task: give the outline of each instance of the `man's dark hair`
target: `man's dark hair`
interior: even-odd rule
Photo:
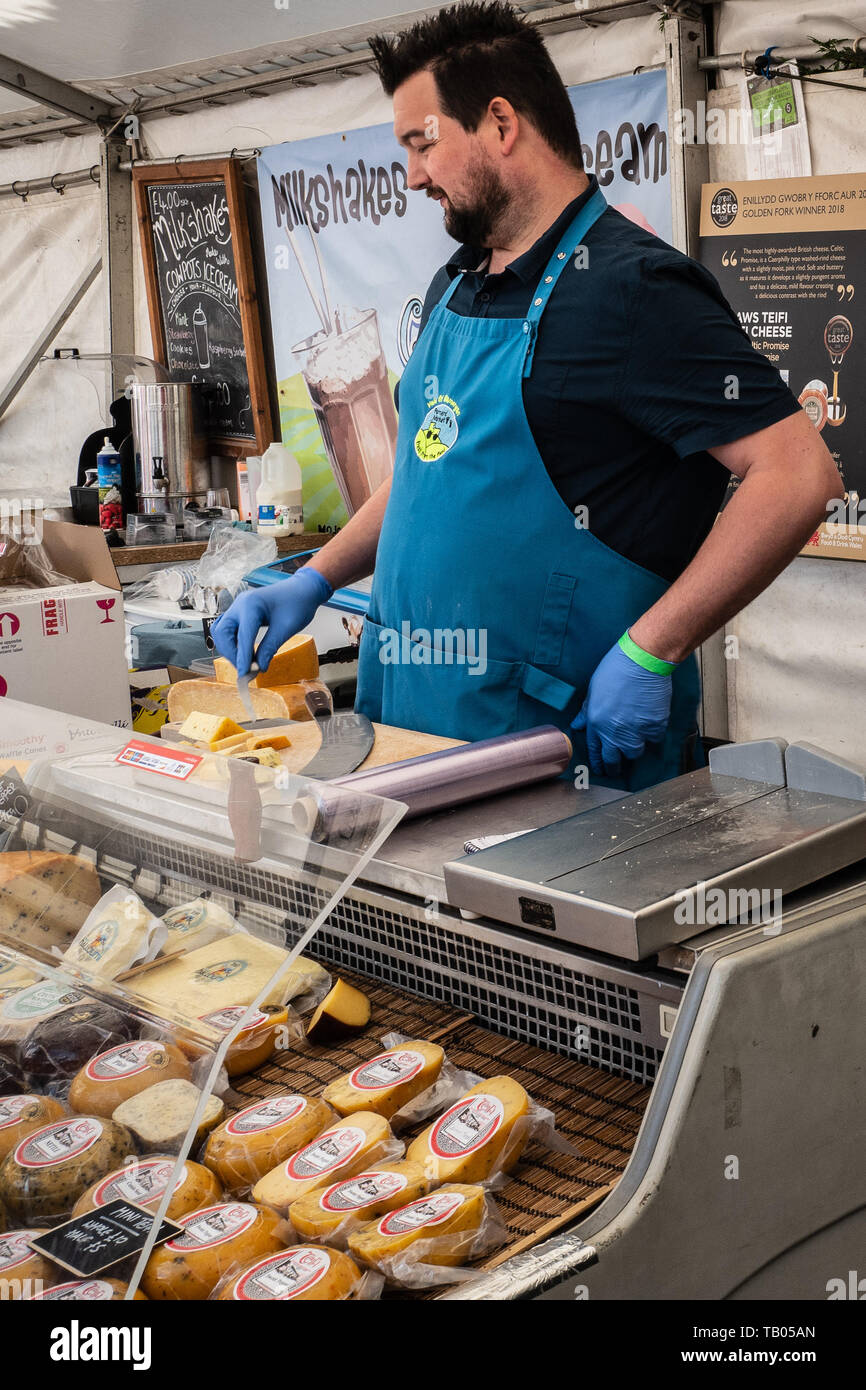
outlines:
[[[440,10],[435,16],[421,21],[394,38],[378,35],[369,40],[380,79],[387,96],[419,71],[429,70],[434,77],[443,112],[473,133],[477,128],[495,96],[507,99],[517,112],[529,120],[549,146],[562,158],[580,170],[584,166],[574,113],[563,83],[536,27],[532,26],[501,0],[479,3],[473,0]]]

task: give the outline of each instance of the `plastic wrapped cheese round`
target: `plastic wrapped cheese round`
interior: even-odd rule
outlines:
[[[286,1005],[281,1006],[262,1004],[230,1045],[225,1060],[226,1072],[230,1078],[248,1073],[269,1060],[277,1049],[281,1029],[291,1030],[300,1041],[303,1035],[303,1030],[293,1011]],[[246,1012],[247,1005],[234,1005],[202,1015],[200,1020],[206,1027],[222,1033],[229,1032]]]
[[[7,1156],[27,1135],[53,1121],[61,1119],[66,1113],[65,1107],[56,1099],[35,1094],[0,1095],[0,1161]]]
[[[150,1300],[205,1300],[229,1270],[241,1267],[285,1247],[284,1233],[289,1234],[286,1225],[275,1211],[248,1203],[220,1203],[180,1219],[184,1231],[153,1250],[142,1276],[141,1287]]]
[[[285,1214],[292,1203],[308,1192],[359,1172],[378,1163],[402,1157],[404,1148],[402,1141],[396,1140],[387,1121],[380,1116],[365,1111],[339,1121],[261,1178],[253,1189],[253,1199],[268,1205]]]
[[[105,1301],[124,1301],[129,1285],[123,1281],[101,1275],[95,1278],[74,1280],[56,1285],[49,1289],[33,1296],[33,1301],[80,1301],[84,1302]],[[146,1295],[137,1289],[133,1295],[133,1301],[146,1301]]]
[[[189,1080],[191,1075],[190,1064],[179,1048],[167,1043],[149,1040],[134,1040],[97,1053],[76,1073],[67,1096],[70,1107],[77,1112],[111,1117],[120,1104],[159,1082],[175,1079]]]
[[[481,1081],[454,1104],[409,1145],[406,1157],[421,1164],[429,1177],[437,1182],[471,1183],[484,1181],[500,1171],[507,1172],[516,1165],[531,1134],[531,1101],[525,1089],[510,1077],[503,1075]]]
[[[84,999],[35,1024],[18,1047],[20,1064],[30,1077],[42,1084],[70,1078],[97,1053],[132,1040],[138,1027],[136,1020],[97,1000]]]
[[[73,1115],[53,1122],[27,1135],[0,1165],[0,1197],[12,1215],[25,1224],[52,1223],[69,1214],[81,1193],[97,1179],[115,1168],[134,1151],[132,1136],[123,1126],[104,1118]]]
[[[154,1211],[158,1207],[175,1166],[176,1159],[168,1154],[130,1160],[93,1184],[79,1197],[72,1214],[78,1216],[117,1200],[123,1200]],[[166,1212],[168,1219],[173,1220],[197,1210],[220,1202],[224,1196],[221,1184],[213,1173],[200,1164],[188,1160],[182,1167]]]
[[[342,1116],[366,1110],[375,1112],[390,1120],[396,1112],[435,1083],[441,1070],[445,1055],[442,1048],[432,1043],[411,1040],[369,1059],[326,1087],[322,1097]]]
[[[360,1286],[363,1276],[356,1263],[344,1253],[324,1247],[299,1245],[251,1263],[238,1272],[233,1272],[221,1285],[217,1296],[220,1300],[249,1301],[287,1301],[340,1300],[352,1297]]]
[[[210,1134],[202,1160],[220,1179],[229,1191],[252,1186],[266,1173],[317,1136],[336,1119],[334,1112],[321,1099],[292,1094],[279,1094],[257,1102],[236,1113]]]
[[[0,1234],[0,1284],[5,1296],[11,1299],[25,1298],[30,1291],[38,1291],[38,1285],[43,1286],[57,1282],[63,1277],[63,1272],[45,1257],[30,1247],[29,1241],[36,1236],[45,1234],[45,1230],[19,1229]]]
[[[302,1239],[323,1241],[343,1247],[346,1236],[360,1225],[427,1194],[431,1185],[420,1165],[404,1161],[384,1164],[308,1193],[291,1204],[288,1215],[291,1225]]]

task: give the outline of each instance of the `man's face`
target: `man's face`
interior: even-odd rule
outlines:
[[[407,150],[408,184],[412,190],[423,190],[443,208],[445,229],[455,240],[478,246],[490,245],[492,230],[510,202],[510,194],[484,138],[491,138],[484,121],[476,133],[467,132],[456,120],[442,113],[435,81],[430,72],[416,73],[398,88],[394,95],[394,130],[398,141]]]

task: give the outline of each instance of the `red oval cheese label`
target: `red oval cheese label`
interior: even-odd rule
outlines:
[[[50,1167],[64,1163],[83,1154],[99,1139],[103,1132],[103,1125],[101,1121],[90,1117],[74,1118],[55,1122],[33,1132],[21,1141],[14,1155],[14,1161],[24,1168],[37,1168]]]
[[[32,1114],[38,1112],[38,1108],[41,1098],[36,1095],[23,1095],[0,1096],[0,1130],[14,1125],[33,1116]],[[29,1110],[31,1114],[25,1113]]]
[[[414,1231],[422,1227],[437,1225],[444,1221],[466,1201],[464,1194],[443,1192],[434,1194],[417,1200],[381,1218],[377,1228],[380,1233],[387,1236],[398,1235]]]
[[[370,1171],[335,1184],[326,1189],[319,1199],[319,1205],[323,1210],[334,1213],[347,1212],[360,1209],[402,1191],[407,1186],[408,1180],[405,1173]]]
[[[365,1091],[376,1091],[403,1083],[418,1074],[424,1066],[425,1059],[422,1054],[411,1050],[399,1050],[382,1054],[363,1064],[352,1072],[347,1083],[355,1089]]]
[[[231,1031],[236,1025],[239,1019],[245,1014],[247,1006],[241,1005],[226,1007],[198,1017],[200,1021],[219,1031],[226,1033]],[[269,1021],[269,1016],[261,1011],[257,1011],[241,1031],[240,1036],[256,1028]]]
[[[483,1093],[479,1093],[463,1099],[448,1110],[434,1125],[429,1138],[429,1147],[434,1155],[445,1159],[466,1155],[483,1146],[499,1128],[504,1116],[504,1107],[498,1097]]]
[[[307,1247],[297,1247],[263,1259],[247,1271],[234,1285],[233,1299],[246,1301],[261,1300],[291,1300],[312,1287],[320,1281],[330,1268],[331,1258],[329,1251],[312,1249]]]
[[[115,1200],[122,1200],[141,1205],[145,1205],[159,1199],[166,1189],[174,1164],[174,1159],[152,1159],[135,1161],[122,1170],[115,1171],[102,1180],[91,1196],[95,1206],[106,1205]],[[185,1164],[174,1188],[175,1193],[186,1182],[188,1174]]]
[[[294,1179],[304,1179],[320,1176],[342,1166],[358,1153],[366,1139],[366,1132],[359,1127],[347,1126],[327,1131],[295,1154],[286,1162],[285,1171],[287,1176]]]
[[[34,1257],[36,1252],[32,1250],[29,1244],[29,1240],[39,1233],[33,1230],[18,1230],[5,1233],[0,1238],[0,1272],[4,1273],[18,1265]]]
[[[199,1250],[216,1246],[229,1240],[248,1230],[258,1215],[256,1207],[248,1204],[237,1203],[233,1204],[219,1204],[194,1213],[189,1217],[179,1219],[184,1228],[181,1234],[166,1242],[165,1249],[174,1251]]]
[[[160,1042],[143,1040],[119,1045],[93,1058],[86,1066],[85,1073],[89,1078],[99,1081],[106,1081],[129,1077],[144,1072],[150,1067],[166,1066],[168,1060],[163,1046]]]
[[[305,1097],[298,1095],[277,1096],[268,1100],[257,1102],[234,1115],[226,1124],[226,1132],[237,1135],[259,1132],[286,1123],[302,1113],[308,1103]]]
[[[115,1299],[116,1289],[105,1280],[93,1279],[71,1281],[54,1287],[34,1296],[34,1300],[57,1301],[65,1300],[72,1301],[109,1301]]]

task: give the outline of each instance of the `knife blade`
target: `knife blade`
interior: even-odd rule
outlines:
[[[243,705],[246,712],[246,716],[249,721],[255,721],[256,715],[249,691],[250,684],[258,672],[257,668],[251,669],[246,675],[238,677],[237,688],[239,697]]]
[[[322,741],[319,749],[310,762],[299,771],[301,776],[324,780],[348,774],[358,768],[372,749],[375,739],[375,732],[370,721],[365,715],[354,713],[334,713],[330,692],[312,691],[305,698],[306,707],[318,724]]]

